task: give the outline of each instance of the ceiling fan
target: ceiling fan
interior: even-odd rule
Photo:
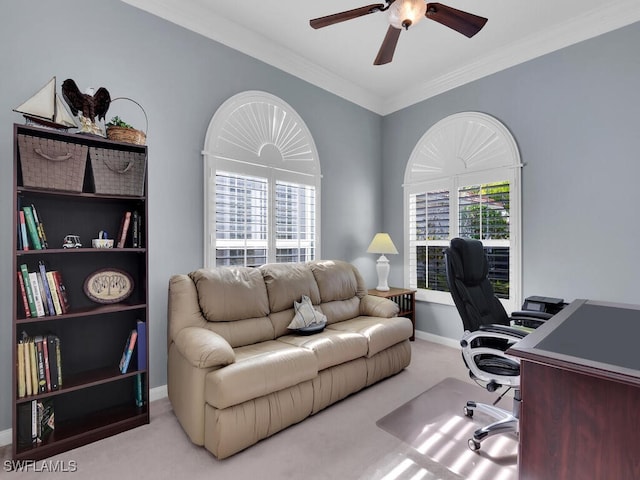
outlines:
[[[438,3],[426,3],[422,0],[386,0],[386,4],[374,4],[310,20],[310,26],[317,29],[370,14],[388,10],[390,25],[373,65],[382,65],[391,63],[402,28],[406,29],[420,21],[424,17],[438,22],[470,38],[480,31],[486,23],[488,19]]]

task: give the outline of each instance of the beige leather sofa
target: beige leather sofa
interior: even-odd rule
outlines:
[[[186,275],[174,275],[169,282],[168,333],[168,394],[176,416],[187,434],[195,444],[203,445],[218,458],[225,458],[313,414],[363,388],[401,371],[410,363],[412,325],[409,319],[395,316],[399,309],[393,301],[368,295],[364,282],[356,268],[342,261],[315,261],[296,264],[270,264],[255,268],[250,267],[201,269]],[[309,296],[315,308],[327,316],[327,326],[323,331],[312,335],[298,335],[287,329],[294,315],[294,304],[304,295]]]

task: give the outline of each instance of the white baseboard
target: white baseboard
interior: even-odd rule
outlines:
[[[418,330],[416,330],[415,334],[416,338],[447,346],[456,349],[460,349],[460,341],[458,340],[449,338]]]
[[[0,431],[0,447],[7,446],[5,445],[10,445],[12,442],[12,429],[11,428],[4,430]]]
[[[168,393],[167,389],[167,385],[162,385],[162,386],[151,388],[149,395],[150,402],[162,399],[167,397]],[[12,444],[12,429],[10,428],[5,430],[0,431],[0,447]]]
[[[149,398],[150,402],[151,402],[162,399],[167,397],[168,395],[167,384],[152,388],[151,387],[149,394]]]

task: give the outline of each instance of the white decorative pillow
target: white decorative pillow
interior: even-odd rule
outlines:
[[[326,324],[326,316],[319,311],[315,310],[309,297],[307,296],[302,296],[301,302],[294,302],[295,316],[287,328],[294,330],[307,327],[311,325]]]

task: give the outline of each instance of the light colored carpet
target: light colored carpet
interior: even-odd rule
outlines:
[[[377,421],[448,377],[470,382],[458,350],[417,339],[412,345],[412,361],[409,367],[399,374],[364,390],[273,436],[227,459],[219,461],[203,448],[193,445],[178,424],[167,398],[151,403],[151,423],[104,440],[52,457],[44,462],[61,462],[66,466],[72,461],[77,465],[76,478],[89,478],[93,480],[130,479],[162,479],[185,478],[190,480],[211,479],[265,479],[348,480],[391,479],[458,480],[463,478],[377,426]],[[69,473],[47,474],[37,471],[7,473],[2,469],[0,475],[15,479],[69,478]],[[2,461],[10,457],[10,446],[0,450]],[[42,460],[34,466],[42,471]]]

